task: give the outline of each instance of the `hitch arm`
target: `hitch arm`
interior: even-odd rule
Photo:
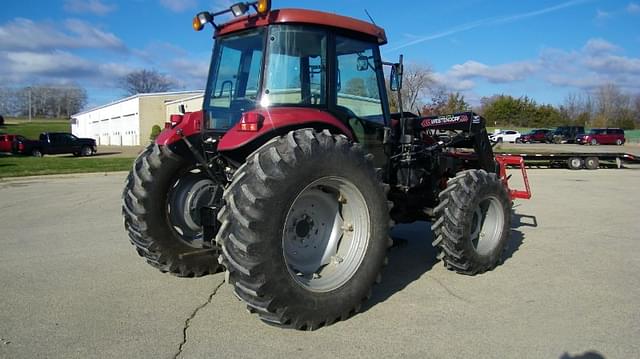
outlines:
[[[499,176],[501,180],[507,189],[512,200],[517,198],[524,199],[530,199],[532,195],[531,192],[524,162],[523,158],[521,156],[505,155],[495,155],[495,158],[499,165]],[[511,189],[508,182],[511,176],[512,175],[507,175],[506,170],[508,165],[514,165],[519,167],[521,171],[525,188],[525,190],[519,190]]]

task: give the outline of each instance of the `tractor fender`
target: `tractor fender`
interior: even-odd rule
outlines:
[[[176,143],[180,141],[182,137],[191,137],[194,135],[200,134],[203,125],[204,111],[200,111],[192,112],[188,112],[184,114],[177,114],[171,115],[170,121],[162,132],[158,136],[155,142],[161,146],[168,146]]]
[[[291,130],[301,128],[331,129],[334,132],[342,134],[353,140],[354,138],[352,131],[341,121],[330,113],[318,109],[290,107],[280,107],[278,108],[258,109],[244,113],[240,121],[227,131],[221,139],[217,147],[220,152],[237,150],[255,142],[264,142],[276,135],[282,135]]]

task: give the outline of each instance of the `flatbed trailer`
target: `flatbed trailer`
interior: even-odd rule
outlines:
[[[501,155],[518,156],[522,157],[525,165],[529,167],[534,166],[565,167],[573,170],[586,169],[594,170],[599,168],[602,161],[609,161],[615,163],[616,168],[622,168],[624,163],[640,163],[640,157],[627,153],[593,153],[559,152],[557,153],[496,153]]]

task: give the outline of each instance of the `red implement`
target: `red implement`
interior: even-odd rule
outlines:
[[[531,199],[531,192],[525,167],[523,158],[521,156],[507,155],[502,155],[496,154],[495,157],[500,166],[500,173],[499,171],[500,178],[508,190],[512,199],[520,198],[521,199]],[[517,190],[509,188],[508,179],[509,181],[510,176],[507,176],[506,170],[508,165],[516,166],[520,167],[523,178],[524,186],[525,184],[525,190]]]

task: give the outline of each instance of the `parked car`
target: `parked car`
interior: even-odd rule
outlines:
[[[36,157],[40,157],[46,154],[63,154],[70,153],[76,156],[90,156],[97,152],[96,140],[88,138],[79,138],[69,133],[52,133],[42,133],[37,141],[23,138],[15,141],[15,152],[22,154],[32,155]]]
[[[0,134],[0,152],[12,152],[12,144],[14,140],[16,137],[16,135],[10,134]]]
[[[547,137],[547,142],[552,143],[575,143],[576,138],[577,136],[585,133],[584,126],[561,126],[556,128],[553,132],[549,133]]]
[[[521,136],[521,135],[518,131],[510,130],[504,130],[497,132],[490,135],[489,136],[490,141],[499,143],[502,142],[516,142]]]
[[[580,135],[576,139],[576,143],[583,144],[597,145],[598,144],[608,144],[623,145],[626,141],[624,130],[619,128],[593,128],[588,133]]]
[[[545,142],[548,135],[548,134],[552,132],[552,130],[548,129],[535,129],[530,132],[526,133],[522,135],[519,141],[523,143],[544,142]]]

